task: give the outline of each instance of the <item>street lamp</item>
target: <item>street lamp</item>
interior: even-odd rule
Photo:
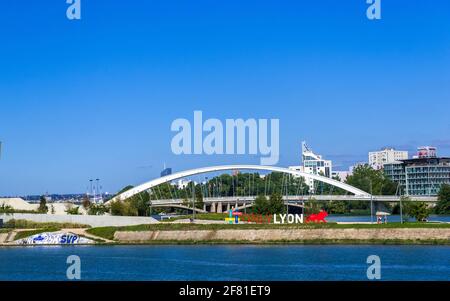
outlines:
[[[373,187],[372,181],[371,179],[367,177],[366,179],[369,181],[370,187],[370,204],[371,220],[371,224],[373,224],[373,194],[372,187],[373,189],[372,185]]]
[[[402,204],[402,198],[403,198],[401,195],[400,200],[400,214],[401,224],[403,224],[403,219]]]
[[[193,207],[193,222],[195,219],[195,191],[196,187],[195,186],[195,182],[192,181],[192,185],[193,183],[192,187],[193,187],[192,191]]]

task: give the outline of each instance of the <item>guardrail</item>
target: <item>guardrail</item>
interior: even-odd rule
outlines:
[[[303,196],[283,196],[284,201],[298,201],[296,202],[312,200],[313,199],[319,201],[365,201],[386,202],[397,202],[401,200],[401,196],[373,196],[339,195],[305,195],[307,196],[301,195]],[[205,203],[215,203],[219,202],[226,203],[233,203],[233,204],[237,202],[242,203],[253,202],[256,197],[254,196],[240,196],[238,197],[220,197],[204,198],[203,201]],[[181,204],[186,201],[182,199],[166,199],[162,200],[153,200],[152,203],[153,205],[176,204]],[[411,201],[426,202],[438,202],[437,197],[429,196],[415,196],[411,197]]]

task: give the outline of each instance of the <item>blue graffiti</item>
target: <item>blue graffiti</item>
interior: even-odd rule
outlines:
[[[70,235],[62,235],[61,238],[60,243],[63,244],[73,244],[78,240],[78,236],[76,235],[72,235],[68,234]]]
[[[41,235],[37,235],[39,236],[33,238],[33,241],[44,241],[45,239],[45,237]]]

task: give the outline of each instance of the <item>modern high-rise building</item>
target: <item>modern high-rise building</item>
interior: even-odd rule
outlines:
[[[302,155],[301,157],[302,165],[298,166],[292,166],[288,168],[304,172],[310,174],[320,175],[331,178],[333,173],[332,170],[332,160],[324,160],[321,155],[315,154],[307,145],[304,140],[302,143]],[[314,180],[311,178],[306,178],[305,180],[310,189],[310,192],[313,193],[315,188],[314,185]]]
[[[414,156],[414,158],[430,158],[437,157],[437,149],[436,147],[428,146],[423,146],[418,148],[417,156]]]
[[[382,169],[385,164],[393,163],[399,161],[408,159],[408,152],[406,151],[399,151],[392,148],[385,148],[381,150],[373,152],[369,152],[369,165],[373,168],[377,170]]]
[[[172,168],[168,168],[164,167],[165,168],[161,171],[160,176],[162,177],[167,176],[172,174]]]
[[[429,195],[433,196],[438,194],[442,184],[450,184],[450,158],[436,156],[436,148],[432,148],[433,152],[425,154],[423,152],[423,148],[418,148],[418,155],[412,159],[386,164],[384,166],[384,172],[390,179],[399,184],[402,193],[406,195]]]

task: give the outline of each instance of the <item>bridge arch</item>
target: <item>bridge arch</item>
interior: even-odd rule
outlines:
[[[358,196],[371,196],[367,192],[342,182],[326,177],[307,173],[282,167],[253,165],[223,165],[219,166],[215,166],[199,168],[183,171],[149,181],[124,192],[110,200],[109,202],[127,199],[135,195],[148,190],[154,187],[164,183],[191,176],[206,173],[233,170],[257,170],[277,172],[284,173],[307,178],[311,178],[318,181],[323,182],[342,189]]]

